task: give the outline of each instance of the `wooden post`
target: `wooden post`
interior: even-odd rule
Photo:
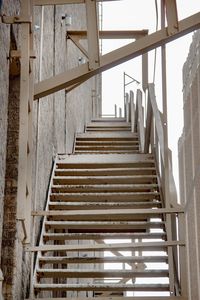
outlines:
[[[164,145],[164,170],[165,174],[164,178],[165,196],[165,204],[166,208],[170,208],[170,204],[169,183],[169,172],[168,149],[168,132],[167,105],[167,87],[166,64],[166,46],[162,44],[161,49],[161,53],[162,75],[162,97],[163,103],[162,101],[163,107],[163,123]],[[170,245],[168,248],[169,266],[170,294],[174,296],[174,270],[173,253],[173,249]],[[168,240],[172,241],[172,232],[171,215],[167,213],[166,218],[166,228],[167,236]],[[161,28],[164,29],[165,27],[165,8],[164,1],[161,1]]]
[[[121,119],[122,115],[122,109],[123,108],[119,107],[119,116]]]
[[[116,103],[114,107],[115,113],[115,118],[117,118],[117,107]]]
[[[125,107],[126,113],[125,114],[126,118],[126,122],[129,122],[129,95],[127,92],[125,95]]]
[[[134,129],[135,125],[135,108],[134,99],[134,95],[133,91],[130,91],[130,112],[131,118],[130,116],[131,122],[131,131],[134,132],[135,132],[135,127]]]
[[[31,199],[32,165],[32,113],[33,91],[33,64],[30,60],[30,54],[33,48],[33,25],[29,23],[21,23],[21,57],[20,61],[21,65],[20,76],[20,116],[19,139],[19,152],[18,175],[17,203],[17,219],[24,222],[27,235],[25,242],[30,244],[30,236],[31,222],[30,218],[31,214]],[[32,1],[30,0],[29,1],[23,0],[21,4],[21,15],[28,16],[32,14]]]

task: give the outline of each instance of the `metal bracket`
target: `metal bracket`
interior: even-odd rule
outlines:
[[[12,60],[13,59],[19,58],[17,59],[21,58],[21,51],[19,50],[11,50],[8,57],[7,58]],[[36,59],[36,56],[34,52],[30,51],[30,58],[35,59]]]
[[[24,235],[24,238],[22,242],[24,245],[27,238],[27,232],[25,223],[25,219],[23,218],[17,218],[17,221],[20,221],[22,223],[22,227]]]
[[[0,21],[0,23],[11,24],[29,23],[31,24],[32,22],[32,17],[30,15],[22,16],[24,15],[19,16],[21,15],[18,15],[14,16],[1,16]]]

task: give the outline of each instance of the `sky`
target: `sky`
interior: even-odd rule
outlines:
[[[186,60],[189,51],[189,47],[192,41],[192,33],[191,33],[166,45],[167,61],[167,84],[168,106],[168,118],[169,146],[173,151],[173,163],[175,180],[178,187],[178,165],[177,142],[182,132],[183,124],[183,108],[182,85],[182,69],[183,65]],[[103,30],[123,30],[148,29],[150,34],[156,30],[156,19],[155,0],[118,0],[120,1],[103,2],[103,18],[102,26]],[[107,71],[102,74],[102,89],[103,113],[114,113],[114,103],[123,108],[123,71],[140,82],[141,82],[141,57],[138,57]],[[178,16],[180,20],[200,11],[200,0],[177,0]],[[156,96],[159,107],[162,111],[161,86],[160,48],[158,48],[156,59],[156,75],[155,79],[156,92]],[[103,40],[102,49],[103,54],[111,51],[134,40]],[[149,53],[149,82],[153,82],[154,50]],[[141,86],[134,83],[126,87],[126,93],[131,89],[134,91]],[[159,23],[160,21],[160,7],[159,10]],[[161,2],[158,0],[158,5]]]

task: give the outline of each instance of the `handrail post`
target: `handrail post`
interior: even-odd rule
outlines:
[[[149,149],[151,133],[152,117],[152,107],[149,92],[148,94],[147,109],[146,122],[146,126],[145,139],[144,152],[147,153],[148,153]]]
[[[141,90],[138,89],[137,92],[137,100],[138,116],[138,130],[140,138],[140,149],[143,154],[144,151],[144,136],[145,138],[144,129],[144,113],[142,105],[142,94]]]
[[[129,95],[127,92],[125,95],[125,108],[126,112],[125,117],[126,115],[126,122],[129,122]]]
[[[119,107],[119,116],[121,119],[122,115],[122,109],[123,108]]]
[[[135,108],[134,99],[134,95],[133,91],[130,91],[130,114],[131,128],[131,132],[135,132]]]
[[[117,118],[117,107],[116,103],[114,107],[115,113],[115,118]]]

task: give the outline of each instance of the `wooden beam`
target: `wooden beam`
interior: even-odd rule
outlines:
[[[119,270],[114,269],[104,270],[94,270],[88,269],[90,270],[84,269],[80,270],[74,269],[62,269],[58,268],[60,269],[38,269],[36,270],[37,276],[38,274],[40,278],[103,278],[107,277],[116,278],[131,278],[136,277],[141,278],[145,277],[146,278],[153,277],[151,278],[162,277],[168,277],[168,270],[152,270],[150,269],[142,271],[138,270],[123,270],[117,269]]]
[[[100,63],[99,44],[98,23],[97,10],[97,6],[96,1],[92,0],[85,0],[86,5],[86,9],[87,29],[88,48],[89,64],[89,70],[93,70],[99,67]]]
[[[34,4],[32,5],[36,6],[51,5],[57,5],[74,4],[80,4],[85,3],[85,0],[34,0]],[[117,0],[96,0],[99,2],[104,2],[115,1],[119,1]]]
[[[75,36],[75,35],[68,34],[68,38],[73,42],[84,55],[88,58],[88,53],[85,49],[80,43],[80,41],[79,43],[80,38],[79,36]]]
[[[148,262],[155,263],[167,263],[168,261],[168,257],[163,255],[164,256],[142,256],[144,257],[138,256],[123,256],[97,257],[91,256],[83,257],[79,257],[73,256],[75,257],[64,256],[56,257],[58,256],[51,257],[45,256],[41,256],[39,259],[39,263],[40,265],[53,264],[68,264],[72,263],[73,264],[86,264],[93,263],[91,264],[101,263],[99,264],[106,263],[142,263],[150,263]]]
[[[164,251],[167,247],[174,246],[185,246],[185,242],[181,241],[168,241],[166,242],[144,242],[132,243],[128,243],[118,244],[120,243],[112,244],[104,244],[82,245],[51,245],[31,246],[27,246],[25,247],[25,251],[29,252],[46,251],[78,251],[113,251],[111,250],[127,251],[131,249],[137,250],[138,249],[143,249],[143,251]]]
[[[107,30],[99,31],[99,38],[102,39],[137,39],[142,37],[148,34],[148,30],[146,29],[142,30]],[[67,37],[73,36],[73,37],[77,36],[81,39],[86,39],[87,37],[87,31],[81,30],[70,30],[66,32]]]
[[[131,59],[147,52],[153,49],[180,37],[200,27],[200,12],[189,17],[184,19],[179,22],[179,31],[169,36],[167,33],[167,28],[162,29],[149,35],[137,40],[136,41],[111,52],[102,56],[100,61],[100,65],[97,69],[93,70],[89,70],[88,63],[84,64],[80,66],[62,73],[38,83],[35,86],[35,93],[34,97],[35,99],[43,97],[60,90],[65,88],[82,80],[88,79],[95,75]]]
[[[123,297],[113,296],[106,297],[98,296],[98,300],[188,300],[188,298],[180,296],[150,296],[144,297],[146,296],[142,296],[136,297],[138,296],[130,297],[121,296]],[[70,297],[70,299],[71,300],[96,300],[96,297],[77,297],[79,298],[74,297]],[[69,298],[51,298],[51,300],[68,300]],[[37,298],[37,300],[49,300],[49,298]],[[36,300],[36,298],[32,298],[28,300]]]
[[[100,210],[102,209],[88,211],[80,210],[74,210],[69,211],[61,210],[36,211],[32,211],[32,216],[64,216],[70,218],[68,219],[78,220],[83,218],[87,220],[96,220],[103,215],[103,219],[104,218],[108,220],[115,218],[119,218],[117,219],[120,220],[126,217],[132,218],[134,215],[139,216],[137,215],[144,216],[153,216],[161,214],[169,214],[184,213],[184,209],[178,208],[172,208],[164,209],[166,208],[162,208],[158,209],[114,209],[106,210],[106,214],[104,210]]]
[[[167,28],[168,35],[171,35],[177,32],[178,32],[179,28],[178,23],[178,18],[177,7],[176,0],[165,0],[164,3],[165,3],[166,13],[168,27]]]
[[[179,296],[150,296],[144,297],[146,296],[142,296],[136,297],[138,296],[130,297],[132,296],[127,297],[123,296],[122,297],[114,296],[104,297],[98,296],[98,300],[189,300],[185,297]],[[74,297],[70,297],[70,299],[71,300],[96,300],[96,297],[77,297],[79,298]],[[51,300],[68,300],[69,298],[51,298]],[[37,298],[37,300],[49,300],[49,298]],[[36,300],[36,298],[32,298],[28,300]]]

